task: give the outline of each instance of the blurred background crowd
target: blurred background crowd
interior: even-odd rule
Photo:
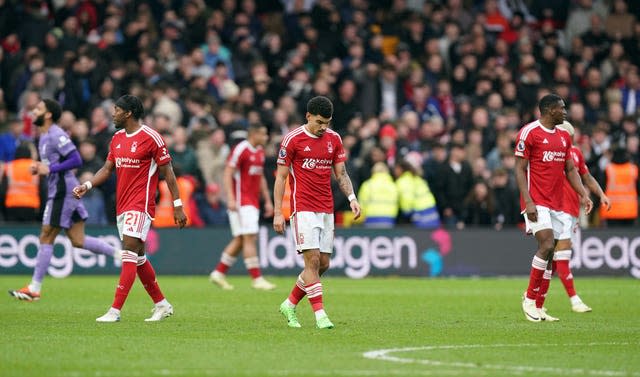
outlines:
[[[335,107],[332,128],[340,133],[349,155],[348,170],[365,209],[385,213],[395,221],[420,224],[414,214],[425,209],[426,217],[452,227],[487,226],[498,229],[520,224],[518,193],[515,181],[513,148],[517,130],[537,117],[537,99],[553,91],[566,100],[569,120],[576,128],[575,142],[584,153],[589,171],[605,186],[608,165],[639,162],[640,53],[640,2],[631,0],[223,0],[0,0],[0,159],[2,163],[2,221],[38,221],[39,217],[17,219],[10,209],[21,201],[7,194],[12,181],[7,173],[15,160],[37,158],[33,144],[38,136],[30,113],[41,97],[57,99],[65,110],[58,124],[71,135],[85,163],[77,172],[80,182],[89,178],[103,165],[114,130],[111,119],[114,100],[127,92],[143,98],[147,114],[144,121],[165,136],[192,226],[221,225],[227,222],[221,172],[231,148],[245,137],[248,123],[265,123],[270,132],[265,173],[272,188],[276,152],[283,135],[304,122],[306,101],[319,94],[331,98]],[[84,200],[90,213],[89,225],[114,223],[114,181],[95,190]],[[337,223],[351,226],[346,198],[334,188]],[[606,226],[606,217],[597,212],[582,219],[583,225]],[[171,201],[161,187],[159,204]],[[417,192],[421,200],[407,199],[407,192]],[[622,224],[637,224],[637,213]],[[637,194],[628,205],[638,207]],[[164,224],[160,210],[156,226]],[[32,199],[34,212],[41,211]]]

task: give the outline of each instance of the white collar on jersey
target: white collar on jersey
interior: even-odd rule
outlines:
[[[306,125],[305,123],[304,125],[302,125],[303,130],[305,134],[306,134],[310,137],[315,138],[319,138],[319,137],[313,134],[307,130]]]
[[[538,120],[538,123],[541,129],[546,132],[548,133],[552,133],[552,134],[556,132],[556,128],[555,128],[552,130],[551,130],[547,128]]]
[[[141,127],[137,130],[134,132],[130,134],[127,133],[125,129],[125,136],[128,137],[132,137],[136,135],[143,130],[144,126],[145,127],[147,126],[143,124],[141,124]]]

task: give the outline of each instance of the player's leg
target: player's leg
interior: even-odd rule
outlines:
[[[242,235],[243,243],[242,247],[244,262],[248,272],[252,279],[252,287],[259,290],[272,290],[276,288],[276,285],[266,280],[262,275],[259,263],[259,259],[257,253],[257,234],[246,234]]]
[[[525,213],[524,217],[527,229],[532,231],[538,243],[538,248],[532,260],[528,287],[524,298],[522,304],[523,311],[527,320],[535,322],[541,321],[540,312],[536,306],[536,301],[547,265],[554,249],[554,235],[550,212],[546,207],[537,206],[538,214],[538,222],[530,222]]]
[[[243,242],[241,236],[235,236],[226,246],[222,253],[219,261],[214,270],[210,273],[209,278],[210,282],[214,283],[224,290],[232,290],[234,287],[226,279],[226,272],[234,265],[237,260],[237,256],[241,250]]]
[[[559,240],[556,246],[556,250],[554,254],[553,262],[554,266],[554,272],[557,272],[559,278],[564,287],[572,306],[572,310],[579,313],[590,312],[592,309],[583,302],[576,292],[574,285],[574,279],[569,265],[571,257],[572,243],[571,238]]]
[[[213,271],[209,274],[209,280],[225,290],[232,290],[234,287],[226,279],[226,272],[236,263],[238,255],[242,249],[243,244],[242,233],[242,226],[239,211],[228,211],[229,222],[233,238],[224,249],[221,255],[220,260]]]
[[[27,301],[35,301],[40,299],[40,294],[43,280],[49,266],[53,253],[53,244],[57,235],[62,231],[60,227],[49,225],[43,223],[39,239],[39,245],[36,259],[36,263],[31,282],[26,286],[18,290],[10,290],[8,293],[17,299]],[[45,217],[47,224],[49,221],[47,217]],[[47,211],[45,208],[45,215]]]
[[[333,214],[320,214],[322,225],[320,232],[320,241],[318,267],[318,280],[315,285],[310,284],[305,287],[316,318],[316,327],[323,329],[330,329],[335,326],[330,320],[324,309],[323,296],[323,286],[320,280],[321,274],[328,270],[330,263],[330,257],[333,250],[334,224]]]
[[[91,236],[85,235],[85,221],[88,216],[84,216],[83,212],[87,213],[83,205],[80,205],[72,215],[73,223],[65,232],[74,247],[88,250],[96,254],[102,254],[116,258],[120,258],[120,251],[98,238]]]

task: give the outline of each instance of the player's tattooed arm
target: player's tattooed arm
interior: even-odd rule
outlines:
[[[359,218],[361,213],[361,209],[357,199],[355,195],[352,183],[346,169],[344,162],[341,162],[334,165],[334,172],[341,191],[349,198],[349,203],[355,219]]]

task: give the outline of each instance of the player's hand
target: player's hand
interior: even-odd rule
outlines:
[[[267,218],[272,217],[274,214],[274,208],[272,203],[270,202],[266,202],[264,206],[264,212],[263,216]]]
[[[88,192],[87,188],[85,184],[82,184],[75,186],[72,191],[73,196],[77,199],[79,199],[83,196]]]
[[[280,213],[276,213],[278,214],[274,214],[273,223],[273,227],[276,232],[280,234],[284,234],[285,227],[285,223],[284,216]]]
[[[355,199],[350,202],[350,206],[353,214],[354,214],[354,220],[356,220],[360,217],[361,213],[361,208],[359,203],[357,199]]]
[[[526,214],[528,219],[532,222],[536,222],[538,221],[537,210],[535,204],[532,202],[526,204]]]
[[[38,162],[33,162],[30,167],[30,171],[32,175],[37,175],[38,173]]]
[[[238,210],[237,204],[234,198],[229,198],[227,204],[227,209],[230,211],[234,211],[234,212]]]
[[[609,211],[611,207],[611,203],[609,197],[603,194],[600,198],[601,205],[605,206],[606,210]]]
[[[38,174],[44,176],[44,175],[48,175],[50,171],[48,165],[40,162],[38,164]]]
[[[187,222],[187,218],[185,214],[182,206],[176,206],[178,207],[174,207],[174,220],[175,224],[179,226],[179,228],[183,228],[186,224]]]
[[[582,197],[581,198],[581,204],[585,210],[585,214],[589,214],[593,208],[593,203],[589,197],[588,196],[584,196]]]

